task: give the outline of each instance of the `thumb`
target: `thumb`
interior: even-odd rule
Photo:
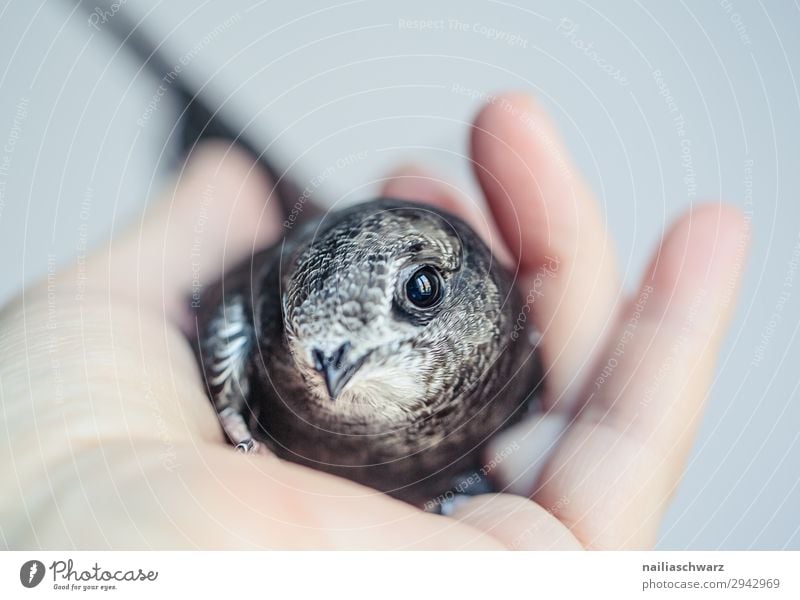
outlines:
[[[220,142],[211,142],[198,147],[164,191],[147,207],[139,221],[131,225],[88,261],[81,278],[87,290],[98,290],[137,304],[139,308],[165,315],[177,323],[185,318],[187,294],[197,293],[202,286],[218,278],[226,266],[239,261],[245,256],[275,239],[278,235],[277,200],[271,182],[253,157],[240,148]]]

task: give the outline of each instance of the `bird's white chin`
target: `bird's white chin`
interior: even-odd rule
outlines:
[[[329,408],[338,412],[352,411],[358,414],[365,414],[381,416],[387,420],[401,420],[422,403],[424,389],[414,371],[395,367],[375,366],[355,374]]]

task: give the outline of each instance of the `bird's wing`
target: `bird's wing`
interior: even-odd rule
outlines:
[[[239,449],[249,452],[257,449],[243,415],[243,408],[245,407],[250,386],[247,365],[254,341],[254,335],[250,313],[244,294],[238,291],[225,294],[206,324],[200,351],[200,357],[209,393],[223,428],[230,441]]]

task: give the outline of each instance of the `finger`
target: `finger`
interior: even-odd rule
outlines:
[[[526,496],[531,494],[549,456],[558,445],[563,434],[571,419],[570,415],[560,411],[537,411],[517,423],[493,436],[488,442],[484,455],[486,464],[492,464],[493,458],[498,465],[491,474],[497,489],[504,492]],[[498,462],[495,458],[500,456],[504,459]]]
[[[381,195],[387,197],[420,202],[430,204],[445,211],[455,213],[462,208],[454,192],[453,188],[444,181],[425,170],[414,165],[406,165],[391,172],[382,184]]]
[[[619,290],[614,254],[599,207],[567,156],[553,125],[540,107],[523,94],[510,93],[495,98],[476,117],[472,132],[472,152],[474,169],[501,233],[524,274],[519,284],[524,294],[535,289],[534,321],[542,336],[542,353],[548,385],[548,402],[559,404],[568,392],[576,391],[582,370],[591,365],[591,357],[614,310]]]
[[[748,234],[739,211],[718,203],[694,208],[668,231],[642,282],[641,287],[620,318],[600,359],[608,358],[598,370],[596,378],[588,383],[588,400],[543,471],[534,498],[545,506],[564,498],[571,500],[555,512],[585,545],[593,547],[647,547],[653,544],[664,509],[680,478],[713,375],[715,358],[731,315]]]
[[[515,550],[579,550],[583,548],[573,535],[549,510],[525,498],[506,494],[486,494],[470,498],[457,505],[451,517],[480,531],[503,543],[507,548]]]
[[[87,266],[87,284],[106,289],[124,298],[137,300],[140,306],[165,313],[172,318],[181,319],[188,303],[187,295],[216,280],[226,266],[233,264],[276,238],[279,230],[277,199],[272,193],[272,184],[253,157],[238,147],[214,141],[199,147],[191,156],[173,183],[135,225],[113,240],[108,250],[91,260]]]
[[[463,219],[472,229],[478,233],[496,257],[505,264],[510,264],[508,251],[494,226],[482,208],[464,192],[454,185],[414,165],[408,165],[391,173],[383,185],[381,194],[386,197],[408,200],[429,204]]]

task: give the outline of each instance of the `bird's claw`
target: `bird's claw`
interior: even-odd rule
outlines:
[[[244,454],[268,454],[265,446],[253,439],[249,429],[240,413],[231,407],[227,407],[219,412],[219,416],[223,429],[237,452]]]
[[[251,438],[240,442],[235,446],[235,450],[241,453],[251,453],[255,445],[255,441]]]

